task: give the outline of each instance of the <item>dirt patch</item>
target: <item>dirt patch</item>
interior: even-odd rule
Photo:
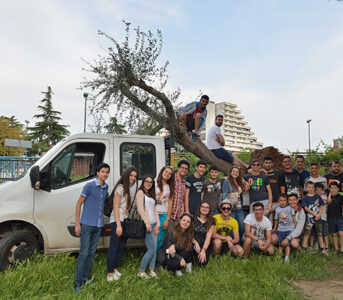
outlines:
[[[343,280],[337,280],[331,279],[333,280],[310,281],[305,281],[301,280],[292,282],[293,284],[301,289],[304,299],[327,300],[332,299],[343,300]]]

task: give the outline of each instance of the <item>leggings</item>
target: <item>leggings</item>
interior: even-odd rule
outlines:
[[[163,267],[167,268],[167,270],[172,271],[181,270],[180,262],[181,261],[176,258],[169,255],[170,256],[166,258],[162,264]],[[185,263],[190,263],[192,260],[192,253],[191,251],[181,250],[183,251],[178,251],[177,254],[178,254],[187,262]]]

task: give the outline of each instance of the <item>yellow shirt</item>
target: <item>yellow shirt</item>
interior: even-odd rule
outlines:
[[[229,236],[232,230],[235,234],[237,232],[238,234],[239,230],[238,223],[234,218],[230,217],[229,221],[227,221],[223,220],[221,214],[218,214],[213,216],[216,222],[216,233],[222,236]]]

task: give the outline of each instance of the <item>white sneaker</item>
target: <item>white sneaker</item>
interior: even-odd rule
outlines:
[[[122,275],[123,274],[118,271],[117,271],[113,274],[117,276],[117,277],[121,277]]]
[[[317,251],[319,249],[319,245],[318,242],[316,242],[313,247],[313,249]]]
[[[151,272],[149,273],[150,277],[154,278],[158,278],[157,274],[155,272]]]
[[[187,273],[192,273],[192,263],[188,263],[187,262],[186,267],[185,269]]]
[[[183,274],[181,270],[177,270],[176,272],[175,270],[175,276],[181,277],[182,275],[183,277]]]
[[[108,282],[115,281],[119,280],[120,278],[121,277],[115,274],[117,273],[115,273],[111,276],[107,275],[107,280]]]
[[[144,272],[139,273],[138,274],[137,273],[138,277],[149,279],[150,277]]]
[[[284,261],[285,263],[289,263],[289,257],[287,256],[285,256]]]

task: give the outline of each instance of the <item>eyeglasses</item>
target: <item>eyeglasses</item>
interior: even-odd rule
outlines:
[[[201,206],[201,208],[205,209],[209,209],[211,207],[207,206]]]
[[[224,211],[231,211],[231,207],[222,207],[221,209]]]
[[[190,168],[182,167],[182,166],[178,168],[181,169],[188,171],[189,169]]]
[[[154,181],[146,180],[143,182],[146,183],[152,184],[153,182]]]

